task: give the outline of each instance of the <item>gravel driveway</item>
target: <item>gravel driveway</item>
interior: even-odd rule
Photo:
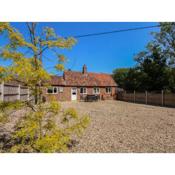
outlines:
[[[171,108],[150,106],[148,105],[136,104],[118,101],[102,101],[98,102],[94,102],[90,103],[84,102],[63,102],[62,106],[66,108],[69,107],[74,107],[78,109],[79,113],[85,113],[90,114],[91,118],[91,124],[86,130],[79,142],[70,152],[110,152],[114,153],[123,152],[175,152],[175,109]]]

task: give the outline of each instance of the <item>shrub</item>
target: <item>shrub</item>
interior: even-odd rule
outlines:
[[[89,116],[85,115],[81,117],[79,117],[75,109],[71,108],[64,110],[66,111],[61,111],[61,106],[57,101],[53,101],[48,104],[40,104],[35,106],[35,110],[29,112],[16,124],[15,129],[12,136],[13,142],[14,143],[9,152],[40,152],[44,153],[63,152],[67,152],[68,148],[72,141],[72,136],[81,136],[82,133],[87,126],[90,120]],[[59,117],[59,121],[55,120]]]

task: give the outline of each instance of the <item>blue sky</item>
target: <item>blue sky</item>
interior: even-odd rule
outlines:
[[[157,28],[151,28],[153,29],[148,29],[119,33],[81,38],[77,39],[77,44],[70,50],[64,50],[60,49],[60,53],[65,55],[68,59],[68,61],[65,65],[67,69],[69,68],[73,70],[80,71],[82,68],[83,64],[86,64],[89,72],[98,72],[111,73],[115,68],[130,67],[136,65],[133,59],[134,55],[143,50],[148,42],[152,39],[151,32],[160,30]],[[147,26],[151,25],[155,25],[158,23],[150,22],[143,22],[145,23],[137,22],[125,22],[121,23],[117,22],[110,23],[112,22],[89,22],[91,23],[85,22],[68,22],[48,23],[44,22],[38,24],[38,31],[45,26],[52,27],[55,29],[56,33],[62,36],[72,36],[81,35],[89,33],[105,32],[107,31],[123,29],[139,27]],[[45,52],[44,63],[45,68],[51,73],[58,73],[52,68],[56,62],[54,55],[50,52]],[[27,30],[25,23],[10,23],[15,27],[27,38],[26,28]],[[1,39],[0,43],[1,45],[3,41]],[[1,60],[0,64],[4,64]]]

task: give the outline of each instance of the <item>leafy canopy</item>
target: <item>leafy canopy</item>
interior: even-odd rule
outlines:
[[[160,31],[158,32],[154,32],[152,33],[153,37],[153,40],[148,43],[145,49],[136,55],[134,59],[137,63],[135,67],[128,69],[129,70],[123,69],[116,70],[113,72],[113,76],[119,86],[127,90],[134,90],[143,91],[147,90],[151,91],[164,90],[175,92],[175,80],[174,76],[175,68],[175,23],[160,23]]]
[[[12,64],[8,66],[0,65],[0,75],[1,81],[3,80],[7,81],[12,80],[17,80],[33,88],[37,84],[43,84],[49,79],[49,75],[43,66],[43,53],[47,50],[54,53],[56,57],[57,61],[55,68],[59,71],[64,71],[64,65],[63,65],[66,60],[65,56],[58,53],[60,49],[71,49],[73,45],[75,45],[76,41],[74,38],[70,37],[66,39],[57,35],[53,28],[45,27],[40,32],[36,32],[37,23],[28,23],[26,24],[28,28],[29,32],[29,39],[25,39],[23,35],[9,23],[4,23],[0,22],[0,35],[3,36],[3,35],[7,37],[8,41],[6,44],[1,46],[0,55],[0,59],[5,60],[10,60]],[[30,57],[26,55],[25,51],[30,52]]]
[[[72,136],[80,136],[84,130],[88,125],[90,120],[89,116],[85,115],[80,118],[78,114],[75,109],[72,108],[61,111],[61,105],[56,101],[52,101],[47,104],[40,104],[35,106],[35,111],[31,111],[26,113],[18,122],[15,127],[15,129],[12,135],[11,141],[13,143],[8,152],[37,152],[46,153],[63,152],[67,152],[70,145],[72,145]]]
[[[42,95],[42,86],[49,86],[49,80],[50,76],[43,66],[43,54],[46,50],[54,52],[57,63],[54,67],[59,71],[64,71],[64,62],[66,61],[66,57],[58,53],[60,49],[71,49],[76,42],[74,38],[70,37],[66,39],[57,35],[53,28],[45,27],[40,33],[36,32],[37,23],[27,23],[28,30],[30,39],[25,39],[23,35],[9,23],[0,23],[0,36],[6,36],[8,41],[6,44],[1,46],[0,57],[3,61],[8,60],[12,63],[7,66],[0,65],[0,81],[5,81],[16,80],[28,86],[35,97],[36,104],[34,106],[30,101],[24,102],[20,102],[8,103],[4,102],[0,103],[0,122],[3,123],[8,122],[8,118],[12,115],[8,112],[20,109],[21,108],[25,111],[22,117],[16,125],[14,131],[10,136],[11,147],[6,148],[5,142],[3,146],[3,151],[18,152],[65,152],[71,144],[73,135],[79,136],[89,123],[89,116],[85,115],[82,117],[79,116],[76,110],[72,108],[61,111],[61,107],[59,103],[54,100],[49,103],[45,104],[40,100]],[[25,48],[27,52],[30,51],[30,56],[26,56]]]

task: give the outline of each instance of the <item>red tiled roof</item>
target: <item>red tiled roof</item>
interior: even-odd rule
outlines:
[[[56,85],[79,86],[101,86],[99,87],[106,86],[117,86],[117,85],[113,79],[111,75],[102,73],[91,73],[89,72],[84,74],[81,72],[69,71],[65,71],[64,74],[64,80],[62,77],[54,76],[53,75],[52,81],[52,85]]]
[[[65,85],[65,81],[64,81],[63,77],[59,76],[51,76],[51,84],[54,85]]]

